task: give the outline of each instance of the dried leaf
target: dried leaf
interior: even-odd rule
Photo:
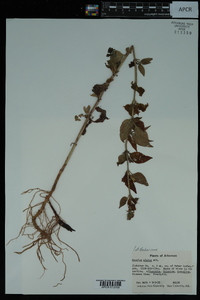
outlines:
[[[147,156],[139,152],[132,152],[134,153],[130,153],[130,155],[129,155],[131,160],[129,161],[136,163],[141,164],[139,163],[144,163],[153,158],[149,156]]]
[[[128,112],[130,116],[134,115],[134,105],[130,104],[126,104],[128,105],[123,106],[127,112]]]
[[[86,114],[88,114],[90,112],[90,108],[91,108],[89,104],[86,108],[84,105],[83,109]]]
[[[143,130],[145,130],[144,122],[143,122],[139,119],[143,119],[138,117],[133,119],[135,120],[134,121],[135,125],[139,127]]]
[[[103,92],[107,90],[109,85],[106,81],[104,84],[98,84],[94,85],[92,91],[98,96]]]
[[[75,121],[81,121],[81,119],[79,118],[84,117],[86,118],[87,116],[81,113],[82,114],[76,115],[75,115],[74,119],[75,117]]]
[[[146,111],[146,110],[149,105],[148,103],[146,104],[139,103],[135,103],[134,106],[134,110],[135,114],[139,114],[141,110],[142,112]]]
[[[135,141],[133,136],[131,135],[129,135],[128,140],[132,147],[137,151],[137,145]]]
[[[134,211],[128,211],[127,216],[127,220],[131,220],[134,216]]]
[[[137,91],[139,94],[139,96],[142,96],[145,90],[141,87],[139,87],[138,86]]]
[[[127,201],[128,198],[126,197],[122,197],[119,204],[119,208],[125,205]]]
[[[106,115],[106,110],[101,109],[103,108],[97,107],[96,106],[96,111],[100,112],[100,114],[99,118],[95,121],[92,121],[96,123],[103,122],[107,119],[109,119]]]
[[[109,56],[110,56],[110,60],[107,61],[106,67],[110,68],[113,73],[117,72],[118,68],[120,65],[121,61],[124,56],[120,51],[116,50],[112,49],[114,48],[109,48],[109,54],[106,55]]]
[[[134,183],[135,182],[148,186],[149,185],[146,179],[146,178],[142,173],[138,172],[137,173],[131,174],[130,177]]]
[[[129,176],[130,188],[133,192],[137,193],[137,192],[134,182],[132,181],[130,177]]]
[[[132,82],[131,88],[134,90],[136,90],[139,94],[139,96],[142,96],[145,91],[142,87],[138,87],[137,84]]]
[[[140,198],[134,198],[131,196],[129,196],[128,203],[128,205],[131,205],[131,203],[137,204],[137,203],[139,199]]]
[[[130,68],[134,66],[135,66],[135,62],[133,61],[132,60],[129,64],[129,68]]]
[[[149,142],[152,140],[149,140],[147,132],[142,130],[140,127],[136,126],[135,127],[134,129],[135,131],[132,136],[132,137],[136,143],[137,144],[141,146],[148,147],[153,147]]]
[[[136,117],[133,119],[136,126],[140,128],[144,131],[145,131],[150,127],[152,126],[150,125],[146,127],[145,126],[143,121],[140,120],[143,118],[139,117]]]
[[[130,202],[130,204],[128,203],[129,210],[132,211],[136,210],[136,205],[135,204]]]
[[[136,193],[137,193],[135,185],[131,177],[129,176],[131,175],[127,175],[127,171],[122,179],[122,183],[123,181],[127,187],[131,187],[129,188]]]
[[[112,52],[112,57],[116,62],[120,62],[122,59],[124,55],[119,51],[118,50],[114,50],[116,51]]]
[[[120,127],[120,138],[123,143],[128,137],[134,124],[133,119],[125,119],[122,123]]]
[[[111,55],[114,50],[113,48],[109,47],[108,50],[108,52],[106,56],[108,57],[111,56]]]
[[[126,53],[129,54],[131,54],[133,50],[133,46],[129,47],[126,48]]]
[[[137,103],[137,108],[143,112],[146,111],[146,110],[149,105],[147,102],[147,104]]]
[[[81,121],[81,120],[78,115],[75,115],[74,119],[75,117],[75,121]]]
[[[145,76],[145,69],[142,64],[139,64],[138,67],[138,69],[143,76]]]
[[[119,167],[119,165],[124,163],[127,159],[125,152],[123,153],[122,154],[118,156],[118,160],[117,164]]]
[[[132,211],[136,210],[136,206],[135,206],[139,198],[134,198],[131,196],[129,196],[127,204],[128,204],[129,211],[131,211],[132,209]]]
[[[138,117],[133,119],[135,120],[134,121],[135,125],[139,127],[144,131],[146,130],[146,128],[143,122],[139,119],[142,119]]]
[[[145,58],[141,60],[141,63],[144,65],[151,63],[151,60],[154,58]]]

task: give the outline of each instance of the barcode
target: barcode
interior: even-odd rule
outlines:
[[[96,287],[101,288],[124,288],[125,282],[125,280],[102,280],[104,279],[100,280],[101,279],[97,280],[96,281]]]

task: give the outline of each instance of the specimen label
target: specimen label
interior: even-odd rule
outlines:
[[[144,294],[187,294],[196,293],[193,289],[194,273],[195,270],[194,265],[192,262],[192,256],[191,251],[133,251],[132,262],[132,292],[135,294]]]

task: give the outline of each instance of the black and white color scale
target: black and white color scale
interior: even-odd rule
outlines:
[[[101,5],[101,17],[109,17],[140,18],[170,18],[170,3],[172,2],[103,2],[102,0]]]

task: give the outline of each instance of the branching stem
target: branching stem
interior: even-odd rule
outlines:
[[[58,182],[68,163],[70,159],[73,154],[76,147],[83,133],[88,125],[88,123],[90,120],[94,111],[99,104],[105,91],[102,91],[98,96],[96,101],[91,109],[82,126],[75,140],[72,144],[72,147],[56,177],[51,189],[48,193],[43,203],[43,208],[45,207],[46,203],[48,203],[49,201],[50,206],[53,211],[56,216],[57,214],[53,206],[50,201],[50,198],[54,192],[56,188]],[[132,45],[128,50],[123,56],[120,62],[120,64],[115,72],[113,72],[112,76],[105,81],[108,82],[108,87],[111,81],[112,82],[116,76],[117,76],[120,69],[128,56],[134,48]],[[39,210],[34,217],[35,219],[39,216],[40,212]]]
[[[117,75],[127,56],[132,52],[133,48],[132,45],[130,48],[126,48],[126,53],[124,54],[110,47],[107,56],[111,56],[107,66],[112,71],[112,75],[108,78],[104,84],[93,86],[94,95],[91,95],[96,97],[96,100],[92,107],[88,106],[85,110],[86,115],[80,114],[85,117],[85,119],[73,143],[71,143],[71,148],[65,160],[56,177],[50,190],[48,191],[38,188],[29,189],[21,194],[31,193],[34,192],[32,198],[28,206],[24,211],[26,211],[26,222],[21,228],[19,235],[14,239],[16,239],[20,236],[26,236],[33,241],[32,242],[24,246],[22,252],[14,252],[18,254],[21,254],[35,246],[37,247],[36,252],[38,258],[45,272],[44,260],[41,247],[45,245],[50,251],[55,260],[57,261],[57,256],[61,255],[64,266],[64,274],[61,281],[65,278],[66,270],[66,265],[64,259],[64,254],[63,250],[69,248],[75,252],[79,261],[81,260],[77,252],[70,246],[61,240],[59,235],[60,227],[62,227],[69,231],[75,231],[68,224],[64,222],[60,216],[61,210],[59,203],[54,199],[53,194],[56,188],[60,178],[69,162],[82,135],[84,135],[88,126],[93,122],[93,114],[95,110],[102,113],[101,114],[97,122],[103,122],[106,118],[105,111],[98,107],[104,93]],[[51,208],[53,215],[49,216],[47,212],[47,207]],[[39,195],[40,201],[35,204],[34,201]],[[57,209],[53,206],[58,205]],[[32,231],[30,234],[30,228]]]

